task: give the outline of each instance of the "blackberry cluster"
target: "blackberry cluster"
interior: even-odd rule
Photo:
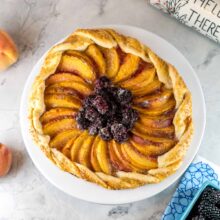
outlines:
[[[138,120],[138,114],[136,110],[132,109],[131,105],[132,101],[132,93],[128,90],[118,87],[113,86],[110,81],[107,77],[100,77],[95,83],[94,90],[93,94],[90,95],[84,99],[82,109],[76,114],[76,119],[79,128],[83,130],[87,129],[91,135],[95,135],[99,134],[102,139],[106,141],[113,139],[120,143],[128,140],[130,131],[133,127],[134,123]]]
[[[220,220],[220,191],[219,191],[212,187],[208,186],[201,195],[196,204],[195,205],[187,218],[187,220]]]

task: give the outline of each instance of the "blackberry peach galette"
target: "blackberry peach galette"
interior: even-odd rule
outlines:
[[[61,43],[55,46],[49,51],[39,74],[36,78],[32,88],[29,103],[30,130],[34,140],[48,158],[63,170],[76,176],[110,189],[117,189],[134,188],[146,184],[159,182],[176,171],[180,165],[191,141],[193,131],[191,94],[176,69],[159,57],[147,47],[134,38],[124,36],[111,29],[78,29]]]

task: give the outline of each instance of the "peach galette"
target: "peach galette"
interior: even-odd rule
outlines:
[[[34,140],[48,158],[63,170],[76,176],[110,189],[117,189],[134,188],[146,184],[157,183],[173,173],[179,168],[192,138],[193,130],[191,94],[176,69],[171,65],[160,58],[146,46],[142,44],[136,39],[122,35],[111,29],[78,29],[61,43],[55,46],[48,52],[39,74],[36,78],[32,88],[29,103],[30,130]]]

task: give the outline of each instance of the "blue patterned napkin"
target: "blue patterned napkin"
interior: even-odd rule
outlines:
[[[193,198],[198,190],[202,185],[203,183],[207,181],[211,181],[213,184],[220,185],[220,183],[218,179],[218,176],[220,176],[220,168],[212,163],[200,157],[198,157],[189,167],[182,177],[180,181],[179,185],[174,194],[163,215],[161,219],[162,220],[179,220],[182,215]]]

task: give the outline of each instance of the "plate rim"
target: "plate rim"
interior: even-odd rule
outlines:
[[[114,24],[110,25],[104,25],[94,26],[91,28],[97,28],[97,27],[101,28],[105,27],[117,29],[126,29],[131,32],[132,31],[137,30],[141,31],[158,39],[162,44],[166,44],[182,58],[187,65],[194,78],[199,90],[201,100],[202,110],[202,117],[203,121],[201,129],[201,135],[198,141],[193,154],[190,158],[186,163],[183,169],[182,165],[171,177],[173,176],[171,183],[165,186],[148,196],[144,194],[138,198],[137,197],[133,198],[126,198],[118,200],[117,201],[117,197],[114,201],[102,197],[102,199],[92,198],[83,196],[75,195],[67,190],[62,186],[56,182],[51,179],[48,175],[45,175],[45,170],[36,162],[36,158],[32,155],[31,148],[27,145],[29,145],[27,138],[28,134],[24,132],[28,132],[27,131],[24,126],[23,119],[25,119],[24,113],[25,111],[24,106],[27,105],[27,101],[28,93],[31,87],[28,82],[32,80],[30,79],[37,76],[34,73],[36,68],[38,69],[40,68],[40,64],[44,58],[47,52],[42,55],[38,60],[33,67],[25,83],[24,90],[23,88],[20,105],[19,118],[21,129],[22,137],[25,144],[26,149],[34,164],[41,173],[46,179],[60,190],[67,194],[79,199],[90,202],[94,203],[103,204],[112,204],[110,205],[122,204],[139,201],[144,199],[149,198],[161,192],[169,187],[175,183],[182,175],[188,167],[193,160],[198,151],[202,141],[204,135],[206,122],[206,113],[205,100],[202,88],[199,79],[191,65],[189,61],[185,58],[183,54],[167,41],[158,35],[142,28],[134,26],[126,25],[116,25]],[[112,192],[119,192],[126,191],[130,191],[132,190],[135,194],[135,189],[128,190],[107,190]],[[81,180],[87,184],[93,184],[83,180]],[[44,157],[51,163],[48,159],[44,154],[41,155]],[[146,186],[135,188],[138,189],[146,187]],[[39,146],[37,150],[40,150]],[[181,172],[179,171],[182,167]],[[57,41],[54,45],[58,43]],[[33,141],[31,142],[35,145]],[[169,179],[169,177],[165,179]],[[122,195],[125,193],[121,193]]]

